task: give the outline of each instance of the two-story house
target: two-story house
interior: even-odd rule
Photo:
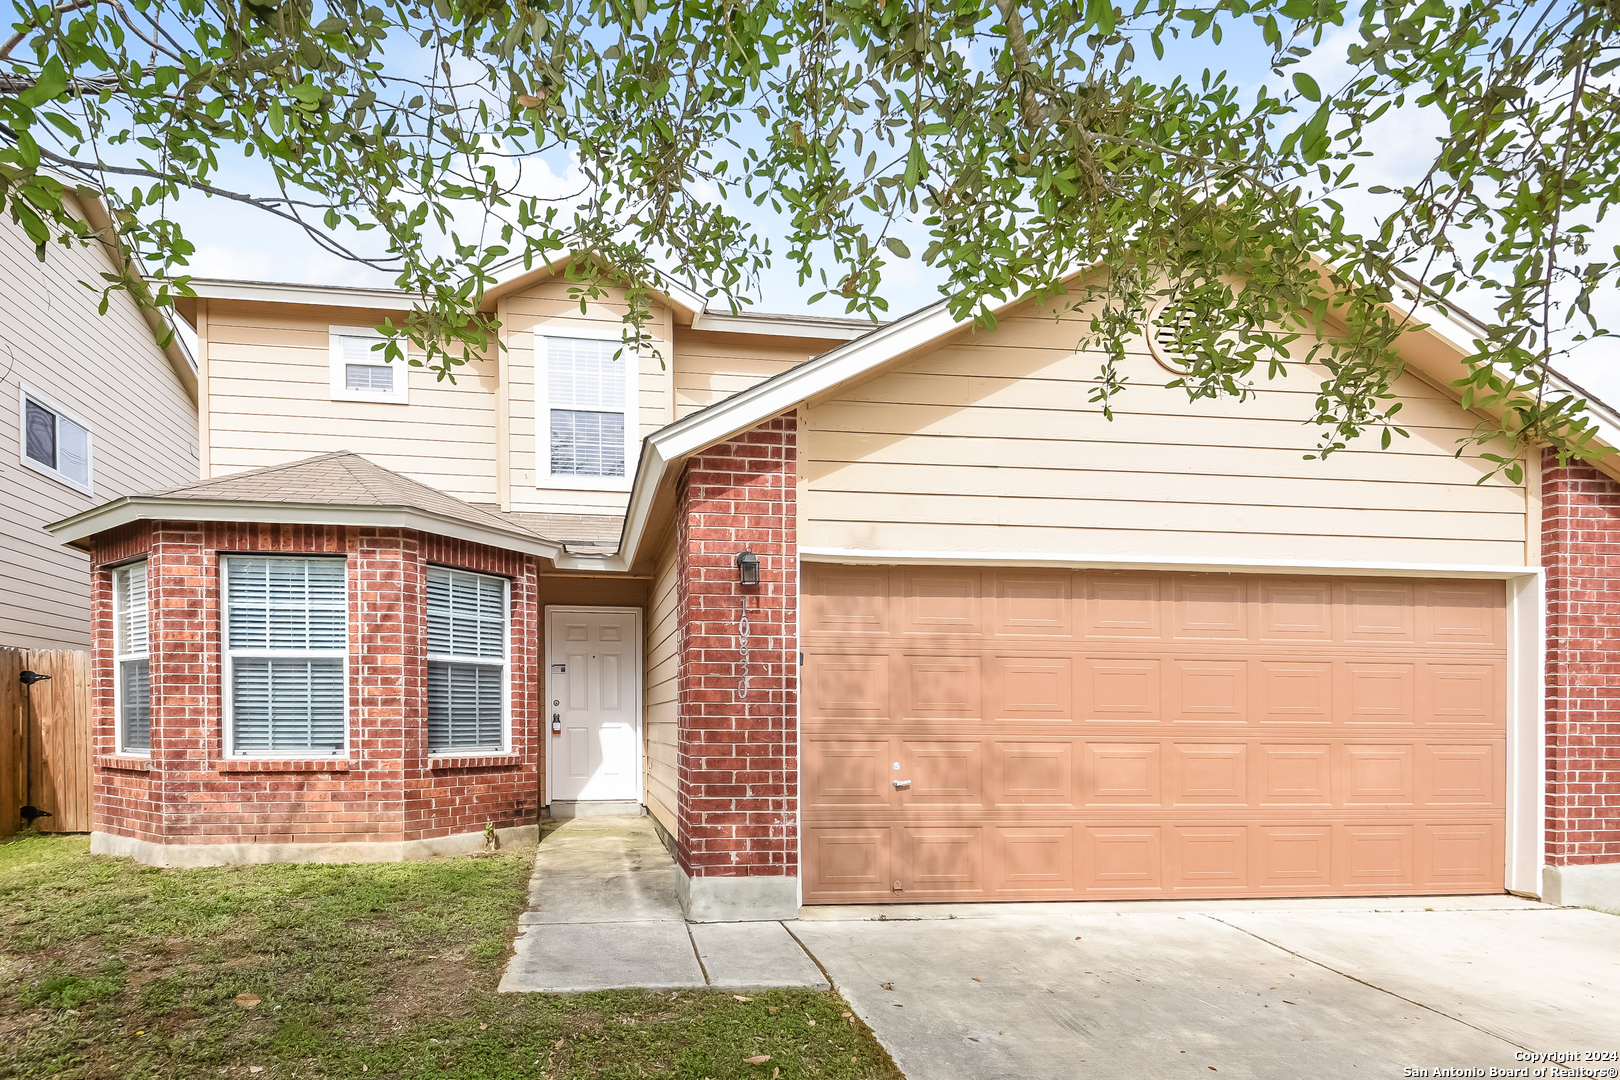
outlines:
[[[1445,318],[1408,334],[1398,390],[1410,439],[1309,460],[1316,379],[1302,364],[1246,402],[1188,402],[1157,335],[1129,343],[1131,389],[1110,423],[1090,399],[1100,358],[1077,348],[1084,319],[1057,303],[1010,302],[987,331],[932,307],[878,328],[837,320],[717,313],[674,288],[656,299],[653,351],[619,354],[621,305],[579,302],[550,268],[513,277],[487,296],[503,347],[450,382],[380,362],[372,328],[411,303],[398,292],[211,281],[187,311],[199,338],[201,481],[112,501],[53,526],[94,565],[99,740],[95,849],[171,866],[226,861],[393,859],[468,849],[485,826],[532,831],[540,814],[646,809],[675,854],[693,918],[783,918],[804,903],[1523,892],[1570,900],[1620,889],[1612,695],[1574,667],[1620,660],[1604,626],[1619,493],[1609,465],[1561,467],[1525,446],[1522,483],[1457,450],[1479,421],[1450,386],[1471,346],[1468,326]]]

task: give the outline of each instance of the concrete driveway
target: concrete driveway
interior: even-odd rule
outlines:
[[[1515,1057],[1522,1052],[1620,1051],[1620,918],[1586,910],[1552,908],[1508,897],[1369,902],[1329,901],[1051,905],[807,909],[791,928],[912,1080],[1070,1080],[1074,1078],[1304,1077],[1489,1075],[1489,1068],[1545,1068]],[[1620,1064],[1612,1060],[1582,1064],[1603,1071]],[[1487,1069],[1450,1075],[1436,1069]]]

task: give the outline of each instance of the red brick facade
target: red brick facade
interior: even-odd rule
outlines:
[[[798,752],[797,713],[797,483],[796,416],[791,412],[690,458],[679,486],[676,531],[680,646],[678,670],[678,791],[676,857],[692,877],[797,876]],[[734,557],[746,547],[760,559],[760,584],[742,587]],[[742,697],[738,626],[745,595],[748,603],[748,694]]]
[[[108,532],[96,544],[93,596],[96,830],[163,844],[388,842],[427,839],[537,822],[539,809],[538,582],[536,561],[525,556],[402,529],[157,522]],[[346,759],[266,760],[227,756],[223,718],[219,557],[230,553],[342,555],[347,563],[349,622],[349,750]],[[425,568],[430,563],[501,575],[511,580],[510,753],[476,758],[427,756]],[[110,566],[143,555],[148,559],[152,750],[149,762],[116,757]]]
[[[1620,862],[1620,484],[1585,464],[1560,465],[1550,450],[1543,460],[1543,555],[1547,590],[1546,751],[1546,862],[1555,866]]]

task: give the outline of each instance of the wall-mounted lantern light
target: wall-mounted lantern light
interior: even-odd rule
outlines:
[[[736,555],[735,561],[739,572],[740,583],[744,585],[758,585],[760,580],[760,566],[758,558],[748,550],[744,550]]]

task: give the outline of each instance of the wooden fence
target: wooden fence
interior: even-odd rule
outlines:
[[[44,832],[88,832],[91,828],[91,767],[92,749],[89,654],[84,651],[53,651],[0,648],[0,838],[14,834],[21,826],[20,809],[28,804],[50,813],[52,817],[38,819],[35,827]],[[51,676],[50,680],[24,685],[19,677],[24,670]]]

